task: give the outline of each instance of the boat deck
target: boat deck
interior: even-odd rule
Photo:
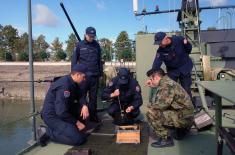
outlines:
[[[190,133],[182,140],[180,141],[174,140],[174,144],[176,144],[172,147],[162,148],[155,148],[151,147],[151,143],[155,140],[150,136],[149,135],[148,141],[147,154],[150,155],[215,155],[216,153],[216,149],[215,128],[213,127],[209,129],[204,131],[197,132],[197,130],[196,129],[192,129]],[[31,148],[26,151],[20,153],[20,154],[31,155],[42,155],[46,154],[55,155],[61,155],[65,154],[68,150],[69,149],[73,148],[73,146],[59,144],[53,143],[55,142],[51,142],[45,147],[35,146]],[[227,118],[223,117],[223,126],[230,127],[235,127],[235,125],[234,121]],[[231,155],[230,151],[226,145],[224,145],[223,154],[224,155]],[[235,116],[235,111],[230,110],[222,111],[228,113],[229,113]],[[114,152],[110,151],[110,154],[117,155],[115,154],[120,155],[118,152]],[[210,116],[214,116],[214,112],[212,109],[210,112]],[[142,114],[145,113],[146,109],[147,108],[142,108]],[[137,152],[133,152],[133,154],[138,155],[144,155]],[[120,149],[124,144],[114,144],[116,145],[120,145]],[[99,137],[98,139],[97,137],[97,143],[99,143],[99,139],[103,137]],[[113,140],[113,143],[115,143],[115,140]],[[107,142],[107,147],[109,147],[108,144]],[[138,147],[138,144],[135,145]],[[95,145],[92,147],[96,147]]]

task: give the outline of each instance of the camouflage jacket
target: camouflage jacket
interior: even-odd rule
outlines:
[[[153,105],[150,106],[150,108],[162,110],[173,110],[183,112],[183,115],[192,115],[193,113],[194,108],[191,100],[189,96],[185,90],[176,82],[171,79],[167,76],[164,76],[160,81]]]

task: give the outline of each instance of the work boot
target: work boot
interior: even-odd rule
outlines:
[[[38,137],[38,144],[42,147],[46,146],[48,142],[50,139],[50,138],[46,133],[46,127],[41,125],[42,126],[38,127],[37,131]]]
[[[185,137],[189,130],[186,128],[176,128],[174,132],[172,133],[172,137],[177,140],[181,140]]]
[[[153,128],[149,128],[149,136],[156,142],[161,141],[161,137],[156,134]]]
[[[168,139],[160,139],[157,141],[151,144],[152,147],[158,148],[169,147],[174,146],[174,143],[172,138],[170,137],[166,138]]]

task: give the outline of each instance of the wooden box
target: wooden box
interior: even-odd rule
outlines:
[[[140,126],[138,125],[129,125],[127,126],[117,126],[116,129],[117,134],[116,137],[116,143],[120,144],[123,143],[130,143],[139,144],[140,142]]]

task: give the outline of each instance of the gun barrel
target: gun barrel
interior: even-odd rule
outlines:
[[[81,39],[76,30],[67,12],[62,2],[61,1],[60,5],[66,16],[75,34],[79,42],[81,41]]]

